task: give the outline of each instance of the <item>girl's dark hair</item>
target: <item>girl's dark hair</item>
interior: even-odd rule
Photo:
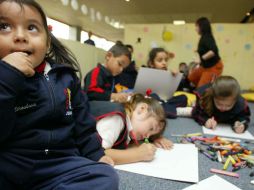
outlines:
[[[200,18],[196,21],[196,25],[198,25],[200,32],[201,35],[210,34],[212,35],[212,31],[210,22],[206,17],[202,17]]]
[[[161,131],[157,134],[154,135],[150,137],[151,140],[155,140],[155,139],[160,137],[164,131],[166,127],[166,123],[167,124],[164,110],[162,106],[157,100],[150,97],[145,96],[141,94],[134,94],[131,98],[131,100],[124,104],[126,114],[130,116],[131,118],[131,116],[139,103],[146,103],[148,106],[148,113],[147,117],[154,116],[159,123],[161,128]]]
[[[41,16],[43,23],[43,25],[47,35],[47,43],[49,43],[50,48],[48,52],[45,56],[45,60],[47,61],[51,61],[53,60],[57,63],[65,64],[70,66],[71,67],[76,71],[80,73],[79,74],[80,79],[82,78],[80,70],[80,67],[77,61],[77,60],[71,51],[67,48],[49,31],[47,23],[46,16],[42,8],[36,1],[32,0],[0,0],[0,4],[4,2],[14,2],[20,5],[21,8],[23,9],[25,5],[34,7],[39,13]]]
[[[230,76],[220,76],[213,82],[211,88],[208,88],[204,94],[202,96],[200,102],[201,107],[203,107],[206,113],[210,116],[212,116],[214,109],[214,98],[218,98],[218,97],[222,98],[233,97],[235,98],[235,101],[240,95],[240,86],[236,79]]]
[[[155,58],[158,53],[162,52],[169,53],[163,48],[153,48],[149,53],[149,57],[147,62],[147,66],[151,68],[153,67],[154,61]]]
[[[124,44],[116,43],[116,44],[112,46],[108,52],[111,52],[112,53],[114,57],[118,57],[124,55],[128,57],[131,62],[132,57],[131,59],[131,53],[128,49]]]

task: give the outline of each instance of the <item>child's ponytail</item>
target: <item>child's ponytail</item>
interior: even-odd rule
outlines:
[[[200,101],[200,105],[208,115],[210,118],[213,114],[214,108],[213,102],[213,99],[214,95],[213,90],[214,89],[210,88],[209,89],[208,88],[202,97],[201,97]]]

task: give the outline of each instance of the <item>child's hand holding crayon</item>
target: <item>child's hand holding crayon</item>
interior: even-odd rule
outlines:
[[[156,149],[156,148],[153,144],[149,143],[145,143],[141,144],[138,148],[138,151],[140,158],[141,161],[149,161],[153,160],[155,155]]]
[[[214,118],[213,116],[212,118],[208,119],[205,124],[205,127],[209,129],[213,129],[213,131],[216,127],[217,125],[217,122]]]
[[[244,123],[239,121],[237,121],[234,123],[234,127],[233,128],[236,133],[243,133],[245,128]]]
[[[164,137],[159,137],[161,138],[155,139],[153,143],[156,147],[165,149],[169,150],[169,149],[173,148],[173,142],[168,139]]]

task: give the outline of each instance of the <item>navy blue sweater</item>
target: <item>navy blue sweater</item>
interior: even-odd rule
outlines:
[[[32,77],[25,77],[22,73],[3,61],[0,61],[0,132],[0,156],[6,152],[14,152],[21,155],[31,157],[45,153],[53,153],[53,155],[70,156],[83,156],[96,161],[100,159],[104,154],[97,132],[94,118],[89,114],[89,110],[87,96],[81,92],[79,80],[71,67],[63,65],[51,63],[52,68],[47,75],[37,73]]]

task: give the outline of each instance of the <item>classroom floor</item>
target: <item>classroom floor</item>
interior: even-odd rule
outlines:
[[[120,180],[120,190],[177,190],[181,190],[186,187],[192,185],[192,183],[181,182],[175,181],[156,178],[137,174],[121,171],[117,170]],[[202,132],[201,128],[194,120],[187,118],[178,118],[173,120],[168,120],[168,126],[165,131],[164,136],[170,139],[174,142],[176,142],[176,137],[171,137],[171,134],[184,134],[189,133]],[[254,169],[244,168],[237,172],[240,174],[240,179],[221,175],[218,175],[243,190],[254,190],[254,185],[250,185],[250,181],[254,179],[254,177],[251,178],[249,175],[251,171],[254,171]],[[210,168],[215,168],[222,169],[222,164],[217,162],[213,162],[203,155],[199,153],[199,179],[200,181],[209,177],[213,175],[213,174],[209,172]],[[251,123],[249,129],[249,130],[254,136],[254,118],[252,114]],[[254,114],[254,104],[250,103],[251,113]]]

